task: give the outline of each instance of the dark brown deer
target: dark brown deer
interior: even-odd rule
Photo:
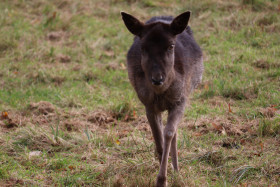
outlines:
[[[169,153],[171,151],[172,164],[175,171],[179,171],[177,152],[177,128],[184,114],[187,99],[192,90],[202,81],[203,63],[202,52],[200,48],[193,37],[191,29],[187,26],[190,15],[190,12],[186,12],[174,18],[170,17],[154,17],[149,20],[145,24],[140,21],[131,15],[121,12],[122,18],[128,30],[135,35],[134,41],[127,55],[127,63],[129,79],[137,94],[141,102],[145,105],[147,118],[150,124],[155,142],[157,152],[160,163],[160,168],[156,185],[161,187],[167,185],[166,176],[167,178],[167,168]],[[168,111],[167,123],[164,129],[162,124],[161,113],[166,110]]]

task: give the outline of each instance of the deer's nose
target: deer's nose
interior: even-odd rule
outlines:
[[[153,85],[158,85],[156,86],[161,85],[162,85],[164,81],[163,77],[164,76],[160,75],[156,77],[152,76],[151,80]]]

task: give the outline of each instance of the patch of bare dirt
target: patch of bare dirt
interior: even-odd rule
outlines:
[[[116,122],[116,121],[113,117],[112,115],[107,112],[101,110],[97,110],[97,111],[91,113],[87,116],[87,120],[90,122],[95,124],[99,126],[106,126],[107,124],[111,124]]]
[[[242,135],[246,133],[255,133],[253,127],[258,123],[257,121],[245,122],[244,122],[237,118],[230,115],[229,115],[225,118],[216,117],[212,118],[203,118],[199,119],[195,122],[189,122],[187,125],[188,128],[194,131],[194,135],[196,136],[200,136],[207,133],[212,132],[221,134],[226,135],[238,135],[238,136]]]
[[[125,70],[126,68],[126,66],[122,63],[120,64],[112,62],[113,63],[109,63],[105,65],[105,69],[108,70]]]
[[[127,137],[133,130],[131,128],[127,128],[123,127],[125,128],[119,128],[118,132],[117,133],[118,138],[121,139]]]
[[[45,115],[51,114],[55,113],[55,109],[54,105],[46,101],[39,101],[41,102],[34,103],[30,103],[28,107],[29,110],[38,115],[42,114]]]
[[[15,179],[11,178],[9,179],[1,180],[0,182],[0,186],[5,187],[20,186],[24,185],[24,181],[20,179]]]
[[[54,31],[49,33],[48,32],[47,38],[48,40],[53,41],[60,41],[65,35],[66,34],[62,31]]]
[[[224,98],[219,96],[214,96],[213,98],[209,98],[208,100],[208,104],[209,102],[212,106],[216,107],[219,106],[217,107],[221,106],[228,107],[228,104]]]
[[[268,62],[264,60],[258,60],[254,62],[253,65],[258,68],[265,69],[269,69],[270,67]]]
[[[96,80],[97,78],[97,74],[96,76],[93,72],[89,71],[87,73],[86,71],[83,75],[83,80],[87,82],[91,81],[92,80]]]
[[[280,32],[280,25],[273,24],[268,26],[267,26],[263,28],[265,31],[265,32],[274,33]]]
[[[269,106],[271,107],[264,108],[260,108],[259,111],[261,115],[267,118],[271,118],[275,116],[276,114],[280,114],[280,110],[278,110],[274,107],[276,106]]]
[[[46,125],[50,123],[58,123],[59,116],[58,115],[55,110],[59,110],[52,104],[46,101],[41,101],[36,103],[32,102],[28,105],[26,110],[24,111],[26,119],[28,116],[29,118],[30,123],[40,125]]]
[[[278,63],[272,63],[262,59],[255,61],[252,65],[256,67],[257,68],[264,69],[279,68],[280,66],[280,64]]]
[[[82,125],[81,121],[67,121],[65,122],[64,123],[64,127],[65,127],[67,131],[79,131],[80,128],[83,127],[83,123]]]
[[[134,121],[133,121],[132,125],[138,130],[146,132],[151,132],[151,127],[150,129],[149,123],[146,117],[144,116],[140,116]]]
[[[262,27],[266,26],[275,25],[273,24],[277,22],[277,17],[275,16],[270,15],[268,16],[267,14],[266,16],[262,17],[264,18],[258,19],[257,24]]]
[[[53,113],[51,114],[45,115],[41,115],[33,114],[32,118],[31,119],[31,123],[39,125],[47,125],[51,123],[53,123],[51,124],[57,123],[59,117],[55,114]]]
[[[0,120],[0,125],[3,127],[10,128],[15,126],[12,121],[8,114],[9,113],[5,111],[1,113],[0,119],[1,121]]]
[[[1,120],[0,122],[0,126],[4,127],[5,126],[7,125]]]
[[[97,68],[104,70],[111,71],[120,70],[124,70],[126,69],[126,65],[124,63],[120,63],[120,65],[118,62],[114,62],[106,63],[106,64],[99,62],[101,63],[97,63],[95,64]]]
[[[0,118],[0,127],[4,128],[5,129],[12,129],[19,126],[24,125],[26,122],[26,118],[21,115],[23,114],[19,113],[15,113],[11,111],[3,111],[2,113],[1,111]]]
[[[74,71],[80,71],[82,69],[81,65],[76,65],[71,69]]]
[[[243,138],[241,142],[241,140],[237,138],[232,138],[228,137],[222,140],[217,141],[213,144],[229,149],[239,149],[241,144],[244,144],[245,139],[244,141]]]
[[[43,83],[53,83],[58,86],[59,85],[60,85],[67,79],[64,77],[59,76],[55,75],[51,75],[37,72],[33,72],[29,73],[27,77],[29,78],[31,82],[38,83],[38,82]]]
[[[70,63],[71,61],[71,57],[68,55],[62,54],[58,54],[56,58],[57,60],[58,61],[62,63]]]
[[[60,1],[57,3],[57,7],[60,9],[65,9],[69,8],[70,5],[68,1]]]
[[[119,67],[120,66],[116,63],[108,63],[105,67],[106,70],[117,70]]]
[[[65,80],[65,77],[55,76],[56,77],[52,77],[51,81],[57,86],[61,85]]]
[[[71,132],[72,131],[83,131],[86,127],[90,127],[90,130],[94,131],[98,128],[93,128],[95,127],[91,125],[87,122],[80,119],[71,119],[73,120],[68,120],[64,122],[63,121],[63,126],[66,130]]]
[[[28,106],[26,111],[24,111],[24,117],[29,120],[30,124],[43,125],[48,125],[46,126],[54,125],[59,123],[59,127],[71,132],[75,131],[82,132],[87,129],[93,132],[98,132],[100,133],[105,131],[111,126],[117,124],[117,120],[113,118],[113,116],[108,112],[102,110],[98,110],[91,112],[86,111],[80,108],[78,109],[73,109],[70,111],[64,111],[63,109],[56,107],[52,104],[46,101],[41,101],[36,103],[30,103]]]

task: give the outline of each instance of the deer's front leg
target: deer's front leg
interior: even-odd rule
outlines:
[[[163,149],[163,138],[162,127],[162,123],[161,114],[156,112],[152,109],[146,108],[146,113],[150,126],[152,130],[152,132],[154,139],[156,147],[156,149],[159,161],[161,164]]]
[[[185,106],[185,103],[181,103],[183,104],[177,106],[169,111],[169,113],[166,126],[164,130],[164,142],[162,159],[160,167],[160,170],[157,178],[157,182],[156,186],[159,187],[165,187],[167,184],[166,178],[167,176],[167,170],[168,158],[170,150],[170,147],[175,145],[176,141],[176,139],[177,127],[183,115]],[[173,166],[176,171],[177,164],[177,149],[177,148],[172,147],[172,154],[176,154],[176,155],[172,155],[173,159],[172,160],[174,165]],[[176,159],[176,163],[174,163],[174,159]],[[174,139],[174,142],[171,141]]]

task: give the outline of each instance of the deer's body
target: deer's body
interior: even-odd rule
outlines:
[[[159,159],[161,165],[157,180],[157,186],[166,186],[167,165],[169,153],[171,153],[173,167],[175,171],[178,171],[177,146],[177,127],[183,116],[188,96],[195,87],[201,82],[203,69],[202,51],[195,41],[193,37],[191,29],[187,25],[190,13],[186,12],[173,19],[172,17],[154,17],[144,24],[129,14],[122,13],[123,19],[129,31],[136,35],[133,43],[127,55],[127,62],[129,79],[137,94],[141,102],[145,105],[147,117],[151,127],[154,138]],[[161,112],[168,110],[168,116],[167,123],[164,129],[162,123]]]

